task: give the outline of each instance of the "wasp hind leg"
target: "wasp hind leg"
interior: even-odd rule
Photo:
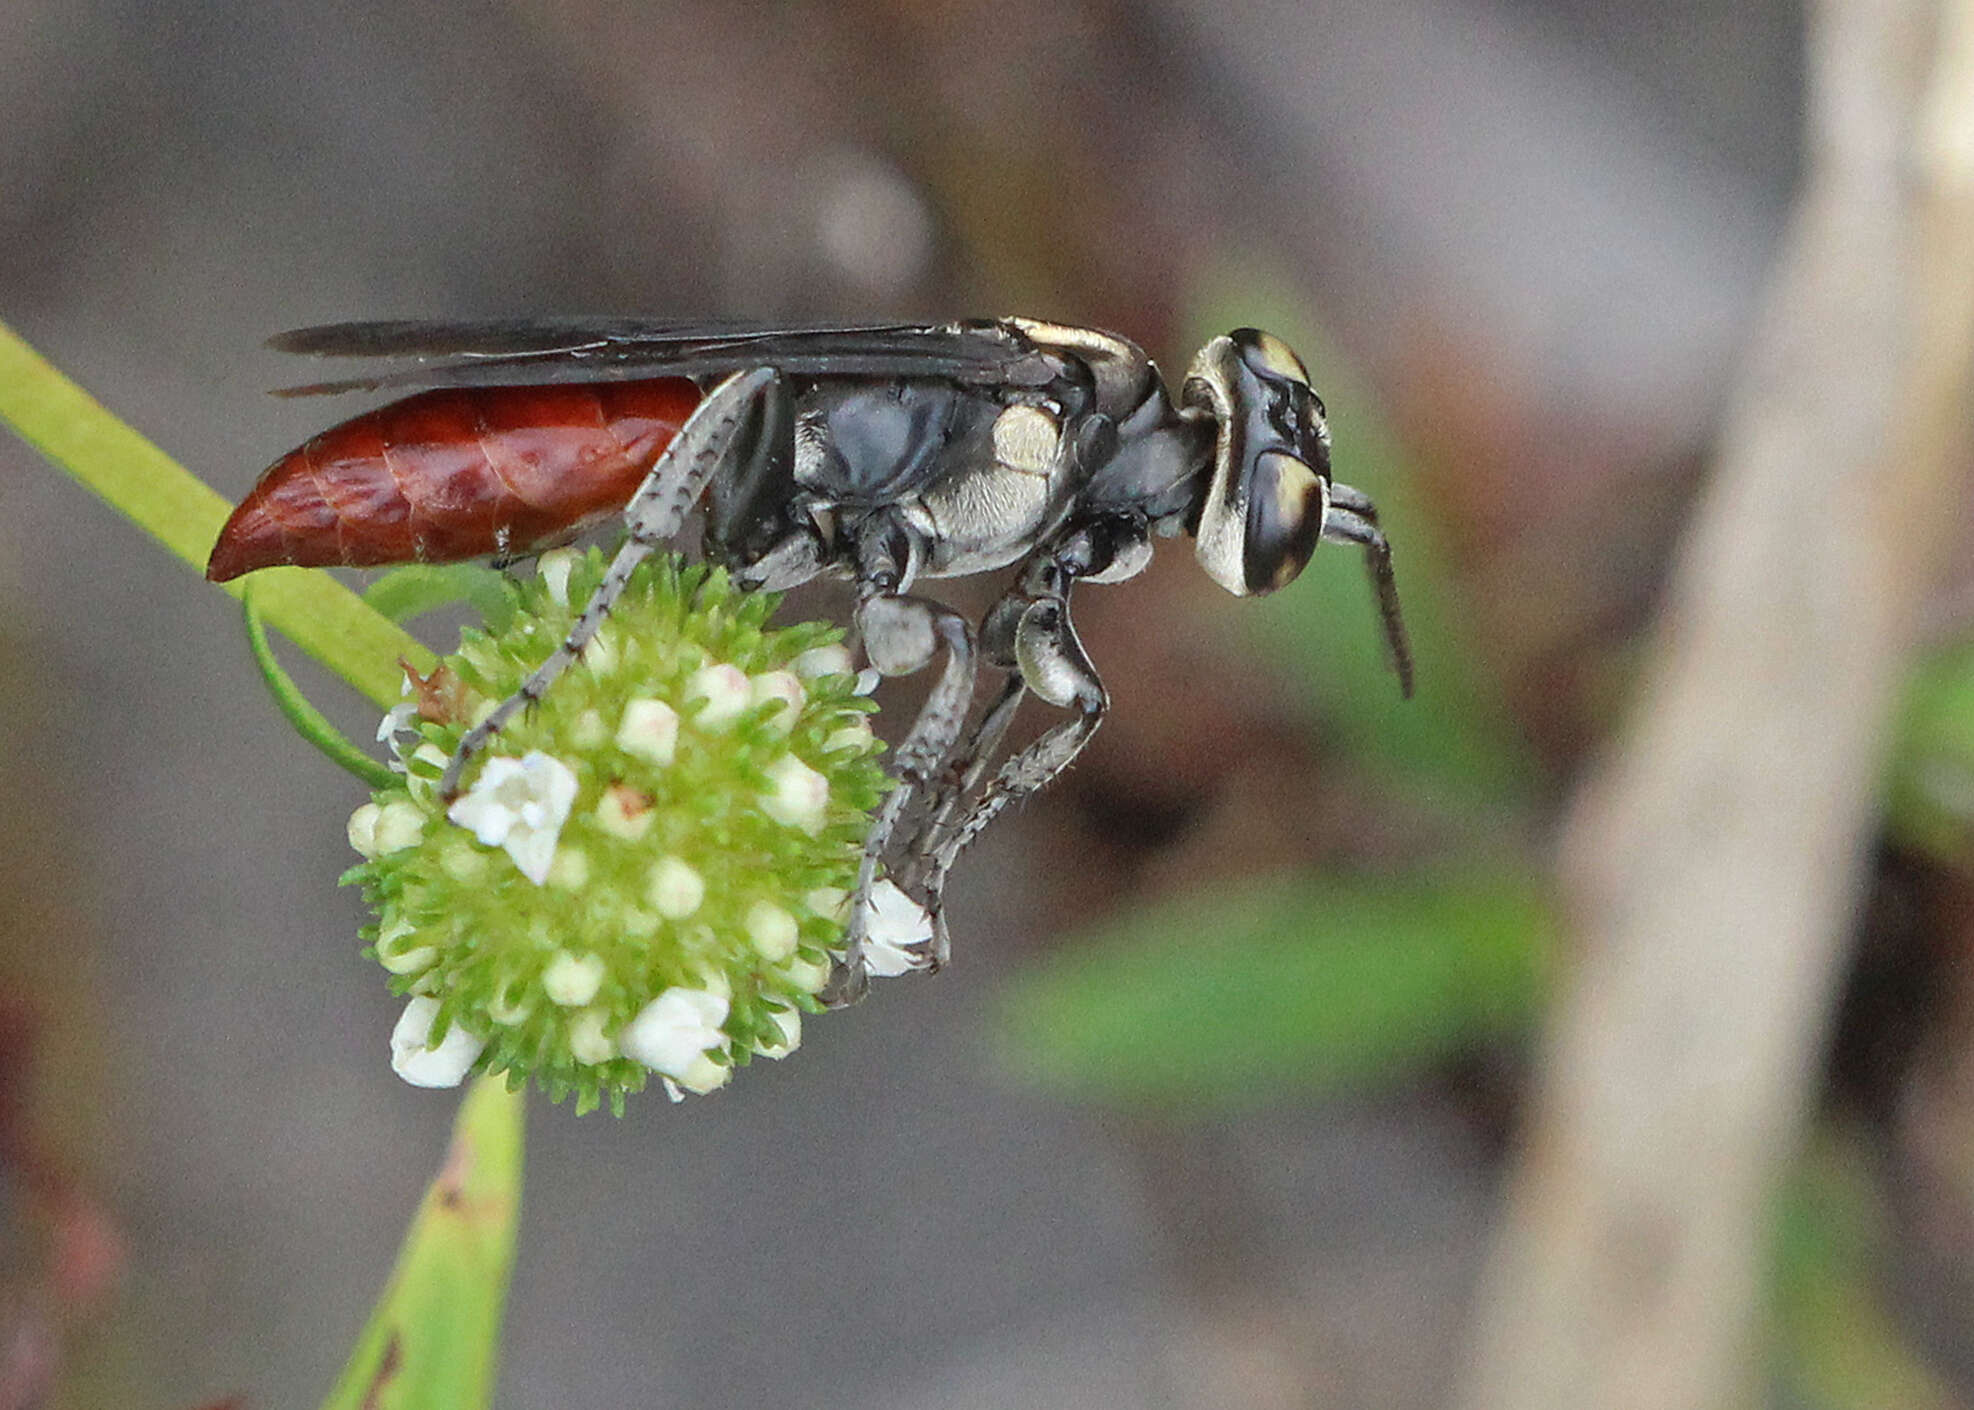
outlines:
[[[712,478],[727,463],[749,415],[766,396],[785,393],[780,375],[772,368],[756,368],[726,377],[697,407],[659,457],[624,511],[628,536],[566,638],[520,687],[463,737],[441,779],[441,797],[456,798],[468,766],[508,722],[539,699],[569,666],[579,659],[597,633],[637,567],[658,547],[674,537]]]

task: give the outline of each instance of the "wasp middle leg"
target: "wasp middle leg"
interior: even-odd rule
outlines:
[[[866,837],[842,955],[823,994],[824,1003],[836,1006],[857,1001],[869,988],[864,950],[879,867],[891,836],[914,797],[937,777],[959,738],[975,690],[977,662],[973,629],[962,615],[934,600],[906,593],[922,551],[913,535],[881,512],[860,529],[855,548],[858,599],[854,621],[869,663],[884,676],[912,674],[927,667],[943,645],[947,666],[928,695],[908,733],[892,753],[891,768],[897,782],[880,809]]]
[[[929,856],[927,903],[935,918],[935,938],[944,932],[936,921],[945,879],[960,852],[1011,802],[1043,788],[1074,760],[1095,734],[1108,710],[1108,696],[1072,625],[1066,595],[1033,601],[1022,614],[1018,628],[1021,680],[1025,688],[1050,704],[1077,710],[1076,718],[1057,725],[1007,759],[959,819],[921,841]]]
[[[1076,581],[1112,581],[1141,568],[1149,545],[1139,525],[1106,523],[1086,526],[1031,560],[1016,585],[989,613],[983,629],[983,651],[989,661],[1010,671],[1009,679],[948,772],[948,780],[918,833],[907,844],[903,870],[923,897],[933,928],[929,957],[935,969],[949,957],[949,940],[943,917],[943,886],[959,854],[1012,802],[1044,787],[1074,760],[1098,730],[1108,708],[1108,695],[1075,630],[1069,611],[1069,591]],[[984,789],[974,793],[1023,699],[1031,692],[1049,704],[1077,710],[1077,717],[1056,726],[1004,762]]]

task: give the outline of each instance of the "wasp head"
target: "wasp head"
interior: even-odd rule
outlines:
[[[1299,358],[1278,337],[1244,327],[1211,341],[1195,357],[1184,383],[1183,402],[1212,413],[1217,429],[1212,475],[1195,530],[1198,559],[1213,579],[1235,595],[1263,594],[1281,588],[1296,577],[1310,558],[1323,527],[1330,499],[1329,436],[1324,409]]]

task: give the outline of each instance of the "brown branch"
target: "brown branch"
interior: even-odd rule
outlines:
[[[1747,1388],[1769,1195],[1797,1144],[1863,875],[1889,718],[1960,494],[1974,342],[1974,0],[1825,0],[1811,7],[1810,168],[1701,504],[1688,534],[1634,726],[1571,820],[1560,868],[1580,947],[1544,1049],[1543,1079],[1498,1245],[1480,1292],[1475,1353],[1462,1402],[1470,1410],[1712,1410]]]

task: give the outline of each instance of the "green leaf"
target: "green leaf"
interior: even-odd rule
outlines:
[[[1950,861],[1965,861],[1974,832],[1974,644],[1960,644],[1931,654],[1915,672],[1909,685],[1887,772],[1886,795],[1889,827],[1899,839]]]
[[[98,495],[195,570],[203,572],[208,553],[229,513],[228,504],[135,430],[108,411],[0,323],[0,417],[48,459]],[[275,568],[252,574],[260,609],[267,621],[305,651],[383,707],[398,699],[401,658],[426,671],[435,661],[433,654],[326,574],[311,569]],[[249,578],[221,585],[238,598]]]
[[[1490,805],[1531,796],[1541,773],[1514,729],[1496,680],[1469,645],[1457,608],[1457,588],[1420,504],[1401,447],[1379,412],[1376,397],[1320,328],[1291,282],[1248,263],[1228,265],[1198,282],[1187,322],[1206,335],[1245,325],[1265,326],[1297,349],[1329,407],[1336,477],[1373,497],[1389,540],[1417,675],[1416,698],[1402,702],[1388,664],[1377,607],[1360,554],[1335,544],[1321,547],[1295,584],[1268,597],[1234,605],[1244,629],[1266,657],[1288,670],[1342,747],[1392,773],[1420,781],[1452,802]]]
[[[502,1315],[512,1263],[521,1191],[524,1100],[493,1077],[474,1080],[461,1106],[445,1165],[430,1185],[401,1250],[398,1262],[324,1410],[474,1410],[492,1404]]]
[[[1010,1066],[1061,1094],[1123,1107],[1205,1115],[1281,1095],[1323,1093],[1400,1080],[1483,1040],[1520,1035],[1532,1025],[1542,998],[1552,924],[1545,901],[1533,882],[1494,874],[1374,882],[1300,877],[1244,883],[1122,918],[1085,942],[1074,942],[1009,987],[1001,1029]]]
[[[278,707],[299,734],[332,761],[374,789],[392,787],[398,781],[389,768],[357,747],[308,701],[275,657],[256,605],[256,595],[250,584],[240,597],[250,650]]]
[[[480,615],[486,631],[496,634],[504,631],[514,617],[515,603],[513,585],[506,575],[482,564],[461,563],[444,565],[406,564],[384,574],[362,594],[365,602],[386,617],[400,623],[428,611],[457,602],[468,602]]]
[[[1864,1138],[1827,1129],[1811,1145],[1781,1195],[1771,1298],[1777,1373],[1788,1402],[1817,1410],[1866,1410],[1894,1406],[1904,1410],[1945,1410],[1963,1403],[1911,1344],[1886,1296],[1893,1255],[1888,1210],[1872,1173],[1873,1156]]]

